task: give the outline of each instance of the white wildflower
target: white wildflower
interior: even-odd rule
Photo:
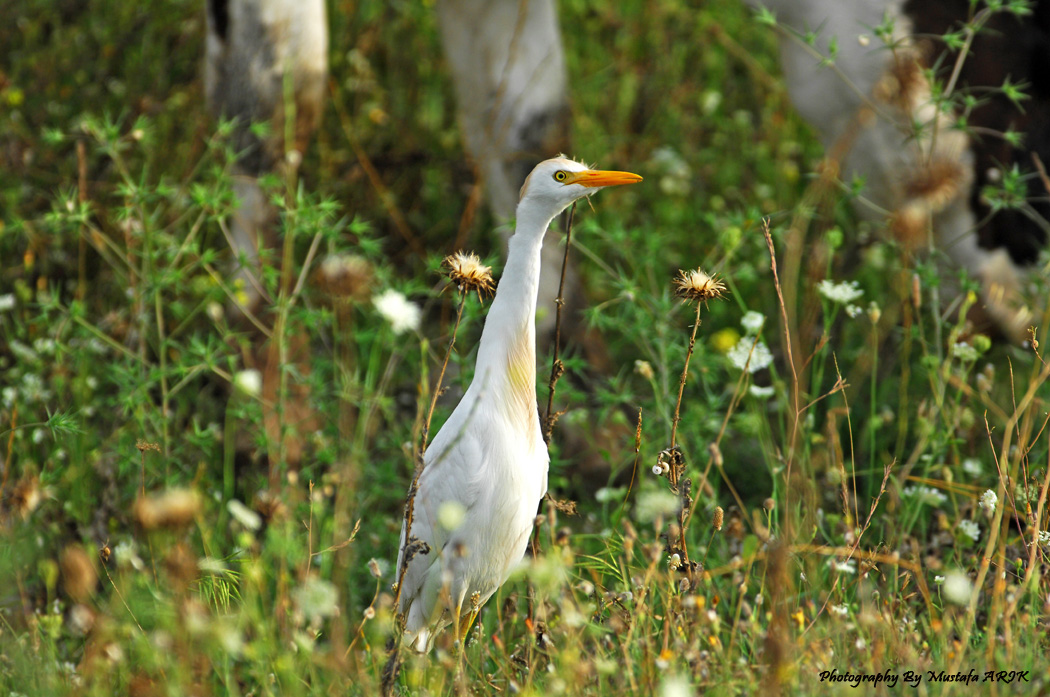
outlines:
[[[971,538],[973,541],[977,541],[980,537],[980,529],[977,523],[972,520],[964,520],[959,522],[958,527],[959,531],[964,535]]]
[[[938,585],[940,585],[944,583],[945,579],[945,577],[941,575],[935,575],[934,579],[934,583]]]
[[[770,366],[773,361],[772,353],[762,341],[755,342],[754,337],[743,337],[727,353],[727,357],[735,368],[746,371],[753,374]]]
[[[218,323],[224,319],[225,313],[223,306],[217,302],[211,301],[206,306],[206,313],[213,322]]]
[[[707,90],[701,95],[700,102],[702,111],[706,115],[710,115],[718,109],[722,102],[723,97],[721,93],[715,90]]]
[[[637,497],[634,510],[635,518],[639,521],[645,523],[651,522],[659,517],[666,518],[676,513],[679,507],[679,498],[667,490],[660,489],[649,491],[643,491]]]
[[[831,565],[834,570],[840,573],[849,574],[856,574],[856,563],[851,560],[844,561],[832,560]]]
[[[845,309],[847,315],[851,318],[855,318],[863,312],[862,308],[854,304],[848,304]]]
[[[835,283],[828,279],[825,279],[818,284],[817,289],[819,293],[827,299],[835,303],[842,304],[846,304],[854,302],[863,295],[863,290],[859,288],[859,282],[853,281]]]
[[[982,465],[978,459],[974,458],[968,458],[963,461],[961,465],[964,472],[973,477],[977,477],[981,475],[983,471]]]
[[[261,393],[262,385],[262,378],[261,373],[257,370],[249,369],[236,372],[233,378],[233,385],[239,391],[251,397],[256,397]]]
[[[124,540],[113,546],[112,551],[118,566],[123,566],[127,565],[138,571],[142,571],[145,567],[144,563],[137,553],[134,542]]]
[[[18,395],[18,392],[16,388],[9,386],[0,390],[0,398],[4,407],[8,409],[12,407]]]
[[[747,311],[741,319],[741,323],[747,335],[755,335],[759,333],[764,325],[766,319],[765,315],[756,311]]]
[[[338,593],[334,585],[327,581],[314,577],[310,577],[292,592],[293,600],[300,611],[308,620],[313,621],[322,618],[336,615],[338,611]]]
[[[1038,532],[1038,539],[1039,543],[1045,546],[1050,545],[1050,531],[1042,530]]]
[[[980,501],[981,508],[990,513],[995,511],[998,500],[996,492],[989,489],[982,494]]]
[[[8,294],[0,295],[0,312],[4,312],[12,310],[15,306],[15,295],[9,292]]]
[[[978,353],[976,349],[966,342],[958,342],[953,345],[952,355],[954,356],[964,363],[968,363],[976,361],[978,357]]]
[[[54,339],[48,338],[41,338],[33,341],[33,348],[38,354],[47,355],[54,354],[57,347],[57,344]]]
[[[761,399],[767,399],[771,397],[775,394],[775,388],[771,386],[763,386],[751,385],[749,388],[749,393],[754,397]]]
[[[419,328],[421,317],[421,311],[418,306],[408,301],[402,293],[392,289],[389,289],[373,298],[373,303],[380,314],[389,322],[394,333],[398,335],[408,330],[415,331]]]
[[[848,616],[849,610],[847,606],[843,604],[844,605],[833,605],[828,608],[832,613],[842,617]]]
[[[27,373],[22,377],[21,394],[23,399],[26,403],[45,402],[51,398],[51,392],[45,388],[44,382],[40,376],[32,373]]]
[[[964,605],[968,603],[973,590],[973,585],[970,579],[965,572],[958,570],[952,570],[946,573],[942,589],[943,594],[946,600],[958,605]]]
[[[688,677],[681,675],[666,677],[662,682],[659,693],[661,697],[692,697],[695,693],[691,686]]]
[[[37,361],[39,357],[31,347],[20,341],[16,340],[13,340],[7,345],[15,357],[25,362],[32,362]]]
[[[920,502],[935,507],[942,505],[947,501],[947,496],[942,492],[929,486],[909,486],[904,489],[901,494],[903,498],[912,498]]]
[[[257,530],[261,528],[262,524],[262,519],[257,513],[238,500],[232,499],[227,502],[227,508],[232,517],[238,521],[241,525],[250,530]]]

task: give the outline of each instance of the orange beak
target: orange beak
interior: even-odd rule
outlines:
[[[639,183],[644,179],[636,174],[628,172],[618,171],[586,170],[581,172],[569,173],[569,179],[566,180],[565,184],[579,184],[586,187],[603,187]]]

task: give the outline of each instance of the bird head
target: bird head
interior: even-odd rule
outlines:
[[[519,206],[529,203],[540,207],[549,208],[552,216],[556,215],[577,199],[588,196],[605,187],[636,183],[642,181],[642,176],[628,172],[596,170],[563,157],[557,157],[539,163],[527,177],[521,189]]]

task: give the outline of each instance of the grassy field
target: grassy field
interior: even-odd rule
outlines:
[[[792,110],[777,71],[776,33],[735,2],[563,0],[560,9],[572,85],[573,156],[646,176],[642,185],[600,195],[576,211],[572,251],[589,288],[586,320],[608,356],[600,371],[587,366],[583,346],[569,345],[554,405],[565,411],[551,443],[551,494],[578,504],[575,516],[544,503],[538,554],[487,604],[462,651],[446,635],[427,659],[405,654],[395,689],[402,694],[660,695],[833,694],[1047,694],[1050,690],[1050,582],[1042,580],[1050,539],[1046,502],[1050,481],[1045,317],[1026,346],[987,341],[960,321],[977,287],[934,258],[911,256],[885,231],[852,216],[849,190],[820,179],[821,148]],[[403,506],[432,384],[449,341],[457,301],[439,262],[463,244],[500,270],[504,253],[487,211],[470,216],[474,171],[465,159],[431,3],[331,0],[330,102],[297,177],[265,182],[281,214],[283,269],[264,278],[276,301],[253,328],[231,314],[230,253],[221,230],[233,206],[230,128],[207,117],[200,76],[205,16],[197,1],[17,0],[0,8],[0,612],[0,695],[377,695],[395,628],[391,591]],[[468,299],[446,382],[453,392],[467,384],[487,301]],[[707,303],[690,352],[696,306],[674,297],[674,276],[698,266],[723,278],[727,297]],[[371,300],[393,289],[422,310],[421,328],[398,332]],[[287,365],[275,392],[259,392],[260,330]],[[546,405],[549,348],[540,346],[540,405]],[[314,415],[308,430],[289,427],[299,409]],[[657,474],[680,447],[681,472]],[[330,269],[344,269],[350,282],[333,283]],[[679,405],[679,379],[688,360],[688,379]],[[441,401],[435,429],[454,405]],[[976,686],[941,678],[976,675]]]

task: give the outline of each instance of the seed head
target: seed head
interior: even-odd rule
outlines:
[[[680,270],[678,276],[674,281],[676,295],[685,301],[702,302],[722,297],[725,290],[725,285],[715,277],[711,276],[698,268],[690,271]]]
[[[721,531],[723,526],[724,518],[724,510],[720,507],[716,507],[714,511],[713,522],[713,526],[716,531]]]
[[[362,257],[354,255],[336,254],[327,257],[321,264],[318,274],[321,287],[332,296],[362,302],[369,298],[374,279],[374,271],[370,262]]]
[[[34,476],[23,478],[14,488],[11,495],[12,508],[25,520],[36,509],[43,499],[43,495],[38,478]]]
[[[201,501],[197,492],[186,489],[174,489],[158,495],[140,498],[133,505],[132,512],[135,519],[145,530],[152,530],[160,528],[178,528],[192,523],[201,508]]]
[[[494,287],[491,271],[491,267],[481,264],[479,257],[471,252],[458,252],[445,258],[443,264],[449,279],[465,292],[477,292],[480,300],[482,293],[490,294]]]
[[[97,574],[90,558],[81,547],[74,545],[68,545],[61,553],[59,559],[59,566],[62,576],[63,587],[68,595],[76,602],[84,602],[89,599],[97,584]]]

